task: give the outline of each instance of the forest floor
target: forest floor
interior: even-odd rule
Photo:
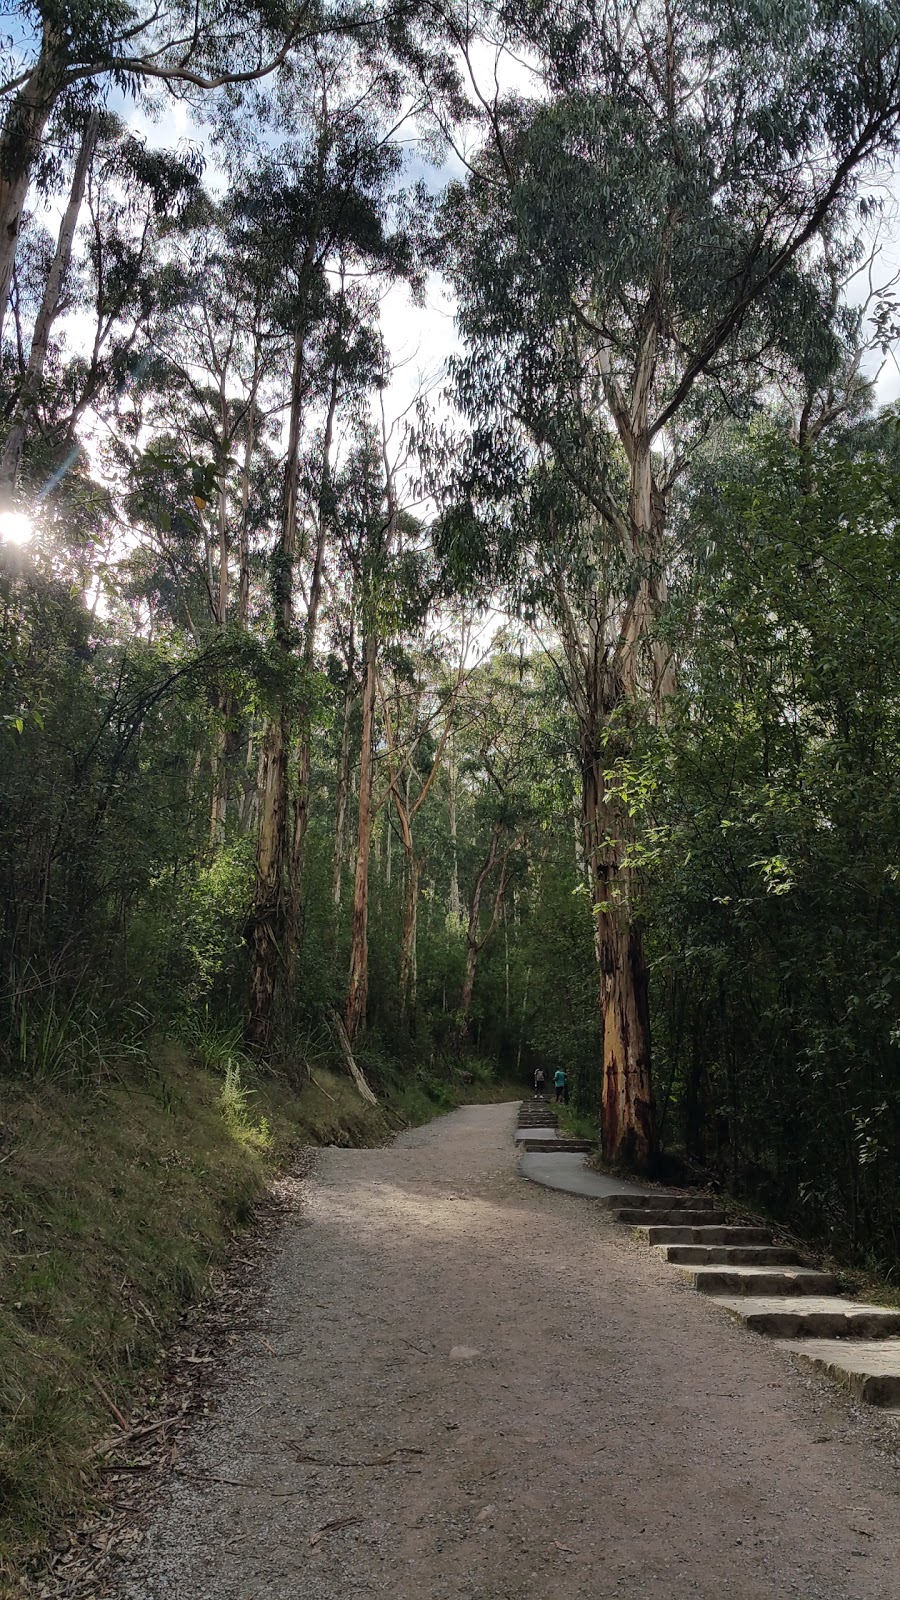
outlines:
[[[264,1269],[265,1283],[219,1373],[216,1398],[163,1483],[140,1546],[101,1594],[127,1600],[345,1600],[355,1595],[406,1600],[660,1600],[784,1600],[884,1600],[897,1595],[900,1559],[900,1420],[863,1408],[727,1318],[596,1207],[529,1184],[516,1173],[512,1105],[464,1107],[379,1149],[320,1151],[300,1204]]]

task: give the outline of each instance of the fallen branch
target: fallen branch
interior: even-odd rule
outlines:
[[[337,1104],[336,1098],[328,1092],[312,1072],[310,1071],[309,1076],[311,1081],[323,1096],[333,1104]]]
[[[116,1449],[122,1449],[125,1444],[137,1440],[145,1440],[183,1421],[189,1404],[186,1400],[179,1409],[152,1423],[128,1428],[123,1435],[117,1435],[99,1442],[88,1453],[89,1458],[105,1455]]]
[[[347,1460],[331,1460],[311,1454],[298,1452],[295,1456],[297,1464],[310,1464],[332,1468],[363,1468],[401,1464],[397,1458],[410,1454],[420,1455],[425,1453],[424,1449],[417,1447],[399,1447],[384,1456],[353,1461]],[[288,1440],[288,1448],[295,1448]]]
[[[354,1058],[350,1041],[340,1014],[336,1010],[331,1013],[339,1045],[349,1072],[361,1097],[366,1103],[376,1106],[378,1102],[376,1097],[366,1081]]]
[[[96,1389],[108,1407],[121,1429],[126,1433],[130,1433],[130,1424],[122,1412],[116,1405],[97,1377],[93,1376],[92,1380]]]
[[[324,1525],[309,1536],[309,1546],[313,1547],[318,1544],[324,1534],[359,1523],[362,1519],[356,1516],[346,1516],[332,1521]]]
[[[191,1472],[179,1474],[189,1481],[193,1479],[201,1479],[206,1482],[232,1487],[255,1490],[268,1494],[276,1498],[289,1498],[305,1494],[305,1488],[280,1491],[260,1482],[248,1480],[237,1480],[203,1471],[195,1467]]]

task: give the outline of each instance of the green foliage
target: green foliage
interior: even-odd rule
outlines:
[[[219,851],[208,865],[201,865],[184,885],[181,896],[180,920],[177,927],[178,945],[173,949],[171,924],[166,931],[169,942],[166,960],[170,972],[177,975],[180,988],[192,1003],[216,990],[223,972],[242,970],[243,931],[251,898],[254,860],[253,841],[247,834],[236,838]]]
[[[252,1119],[252,1101],[255,1091],[247,1087],[242,1080],[240,1062],[231,1059],[227,1064],[219,1099],[223,1117],[233,1137],[250,1146],[265,1151],[271,1147],[272,1141],[268,1120],[264,1115],[257,1124]]]
[[[657,1073],[670,1127],[692,1156],[770,1205],[887,1264],[898,1260],[896,1224],[900,1162],[900,1059],[896,1031],[900,986],[896,939],[900,829],[896,776],[900,745],[900,635],[898,619],[900,480],[892,463],[829,445],[814,460],[775,437],[715,462],[708,490],[690,503],[691,536],[703,554],[682,602],[687,634],[682,712],[658,748],[658,812],[663,841],[651,874],[648,906],[655,974]]]
[[[236,1064],[240,1065],[245,1058],[242,1049],[242,1027],[239,1021],[229,1025],[218,1015],[212,1016],[207,1005],[202,1011],[198,1008],[187,1008],[177,1020],[178,1035],[203,1067],[213,1072],[224,1074]]]

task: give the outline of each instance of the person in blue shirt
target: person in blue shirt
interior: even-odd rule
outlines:
[[[567,1075],[564,1069],[558,1068],[555,1072],[554,1076],[555,1098],[557,1103],[563,1102],[568,1106],[569,1100],[569,1095]]]

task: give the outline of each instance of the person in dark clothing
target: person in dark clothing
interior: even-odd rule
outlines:
[[[534,1088],[536,1097],[543,1098],[545,1087],[545,1076],[542,1068],[538,1067],[535,1072],[534,1077]]]

